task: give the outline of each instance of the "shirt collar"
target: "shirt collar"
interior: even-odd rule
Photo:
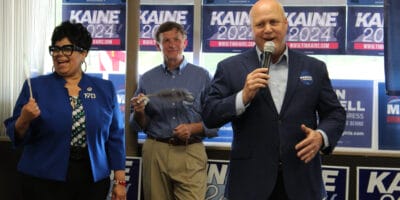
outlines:
[[[185,67],[186,67],[188,62],[187,61],[185,58],[184,56],[183,59],[181,63],[177,69],[175,70],[180,74]],[[162,66],[165,72],[168,72],[167,66],[166,66],[164,62],[163,61]]]
[[[278,63],[280,63],[284,57],[286,57],[288,61],[288,49],[287,45],[286,45],[284,53],[281,55],[277,62]],[[261,60],[260,56],[263,52],[256,46],[256,48],[257,56],[260,62],[261,62]]]

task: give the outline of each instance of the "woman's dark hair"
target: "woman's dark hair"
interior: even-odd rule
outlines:
[[[88,51],[89,51],[90,48],[92,44],[92,39],[91,35],[86,28],[80,23],[72,23],[69,21],[64,21],[58,26],[54,29],[51,40],[51,45],[55,45],[56,42],[61,40],[64,38],[68,38],[68,39],[71,43]]]
[[[175,22],[169,21],[162,23],[158,28],[155,34],[155,39],[157,42],[161,42],[160,39],[160,34],[171,30],[174,29],[175,29],[183,35],[184,39],[186,39],[187,35],[187,34],[183,26],[182,25]]]

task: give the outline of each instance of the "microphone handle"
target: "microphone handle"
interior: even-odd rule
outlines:
[[[261,67],[265,68],[269,68],[270,66],[272,54],[271,52],[264,51],[263,54],[262,65]]]

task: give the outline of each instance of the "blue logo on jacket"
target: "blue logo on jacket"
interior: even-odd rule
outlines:
[[[312,77],[310,72],[308,71],[302,71],[300,75],[300,81],[305,85],[312,85],[313,83],[313,77]]]

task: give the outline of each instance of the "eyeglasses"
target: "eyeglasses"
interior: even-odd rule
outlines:
[[[74,51],[81,52],[85,51],[84,50],[83,48],[70,44],[72,45],[65,45],[60,47],[58,46],[49,46],[49,52],[51,56],[53,56],[57,53],[61,53],[59,52],[61,51],[63,55],[67,56],[71,56],[72,55]]]

